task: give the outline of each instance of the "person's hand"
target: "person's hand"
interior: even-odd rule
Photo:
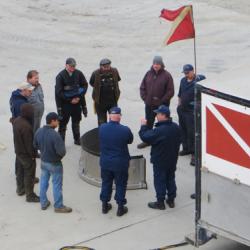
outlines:
[[[85,118],[86,116],[87,118],[88,111],[86,106],[82,107],[82,112]]]
[[[71,102],[73,104],[75,104],[79,103],[80,99],[79,97],[76,97],[72,99]]]
[[[142,117],[141,122],[142,127],[143,125],[147,125],[147,121],[144,117],[143,119]]]

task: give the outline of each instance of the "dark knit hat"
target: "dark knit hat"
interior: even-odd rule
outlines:
[[[153,60],[153,64],[161,65],[163,68],[164,66],[163,60],[161,56],[155,56]]]
[[[74,67],[76,66],[76,60],[73,58],[67,58],[66,60],[66,64],[71,66]]]
[[[54,112],[51,112],[47,114],[46,119],[46,123],[49,124],[50,124],[52,120],[58,120],[59,119],[58,114]]]

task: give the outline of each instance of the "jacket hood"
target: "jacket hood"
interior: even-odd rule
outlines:
[[[12,96],[25,98],[25,99],[27,98],[22,95],[21,94],[21,90],[18,89],[12,92]]]
[[[20,113],[21,117],[25,118],[30,121],[34,120],[33,119],[34,113],[34,109],[32,105],[30,104],[23,104],[20,109]]]

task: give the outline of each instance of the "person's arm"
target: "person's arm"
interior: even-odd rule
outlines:
[[[23,136],[22,140],[27,153],[32,159],[35,159],[36,153],[35,149],[33,145],[33,131],[32,127],[28,128],[24,128],[22,131],[22,138]]]
[[[140,95],[142,100],[145,101],[147,95],[146,84],[146,80],[147,74],[146,74],[143,79],[140,86]]]
[[[142,141],[147,143],[151,145],[157,142],[159,138],[158,134],[156,129],[151,129],[147,127],[149,126],[145,125],[142,125],[139,132],[139,135]]]
[[[38,142],[38,132],[37,134],[38,130],[35,134],[33,141],[33,147],[37,150],[41,149],[40,148]]]
[[[54,144],[54,149],[55,147],[56,154],[62,158],[65,156],[66,152],[65,144],[62,138],[59,133],[55,132],[53,136],[54,136],[53,140]]]
[[[174,84],[173,79],[171,75],[172,74],[168,74],[167,78],[166,87],[166,92],[164,96],[162,97],[161,102],[164,104],[168,104],[173,96],[174,96]]]
[[[95,79],[95,72],[93,72],[90,78],[90,81],[89,82],[92,87],[94,87]]]
[[[58,112],[59,114],[59,112],[62,108],[62,102],[66,99],[64,95],[63,82],[62,76],[59,74],[58,76],[57,74],[56,80],[55,91],[56,107],[57,105]]]
[[[132,144],[134,137],[130,129],[128,127],[128,144]]]

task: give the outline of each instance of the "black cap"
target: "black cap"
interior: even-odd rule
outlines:
[[[49,124],[50,124],[52,120],[58,120],[59,119],[58,114],[54,112],[51,112],[47,114],[46,119],[46,123]]]
[[[66,60],[66,64],[71,66],[74,67],[76,66],[76,60],[73,58],[67,58]]]
[[[100,61],[100,66],[106,65],[110,65],[111,64],[111,60],[107,59],[109,58],[105,58]]]
[[[194,70],[193,66],[191,64],[187,64],[183,66],[183,73],[187,73]]]

